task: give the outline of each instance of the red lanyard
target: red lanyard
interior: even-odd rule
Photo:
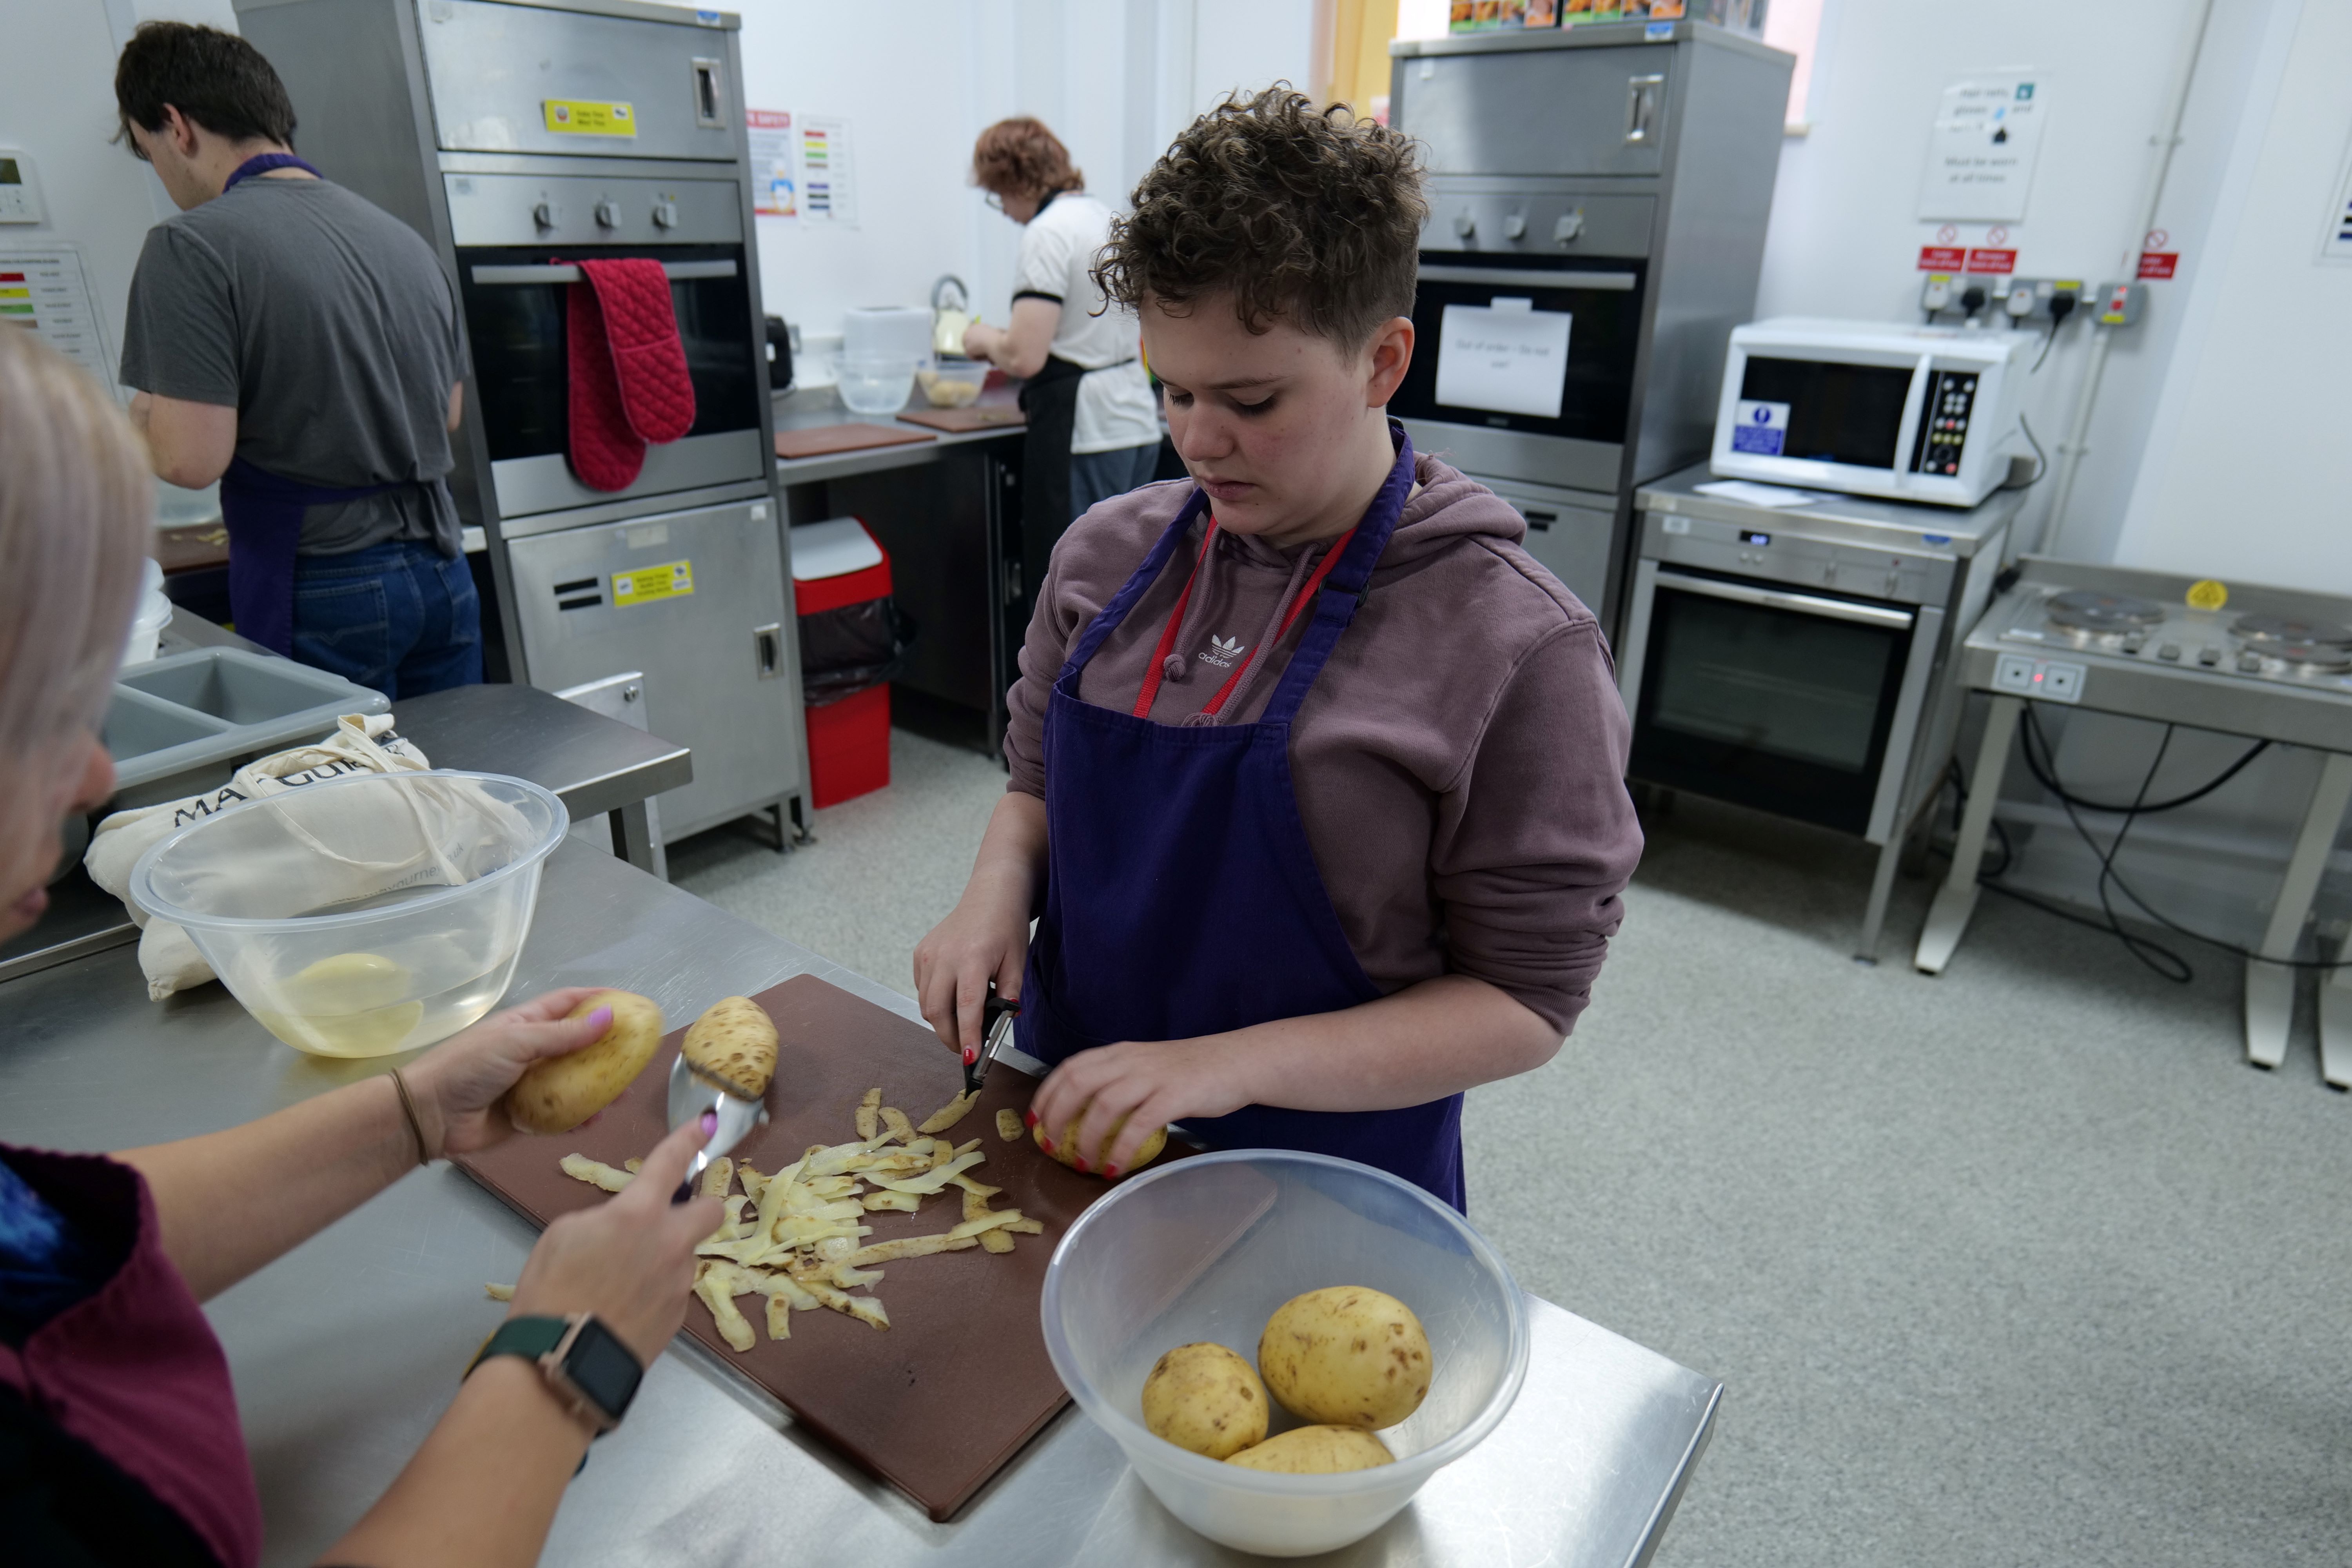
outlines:
[[[1157,644],[1134,710],[1134,716],[1147,719],[1161,685],[1166,661],[1171,654],[1201,567],[1213,545],[1218,526],[1213,517],[1193,567]],[[1320,586],[1351,541],[1357,528],[1352,527],[1335,541],[1293,599],[1272,642],[1279,644],[1303,608],[1314,600]],[[1205,715],[1218,714],[1247,668],[1265,650],[1256,648],[1235,668],[1201,710]]]

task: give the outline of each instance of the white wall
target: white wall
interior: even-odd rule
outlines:
[[[2118,560],[2164,570],[2284,584],[2352,596],[2352,540],[2343,458],[2352,402],[2352,265],[2320,263],[2317,250],[2352,142],[2352,97],[2343,88],[2352,66],[2352,6],[2336,0],[2277,6],[2256,91],[2248,95],[2208,258],[2190,287],[2183,327],[2117,547]]]
[[[2007,226],[2021,274],[2113,279],[2137,245],[2137,211],[2146,196],[2152,135],[2198,0],[2146,0],[2122,26],[2109,6],[2052,6],[2043,0],[1832,0],[1825,5],[1810,103],[1811,134],[1785,142],[1759,298],[1759,312],[1916,319],[1919,247],[1935,242],[1940,224],[1916,217],[1918,186],[1939,91],[1971,72],[2029,68],[2038,73],[2050,113],[2025,219]],[[2217,0],[2158,220],[2183,258],[2179,279],[2153,284],[2144,323],[2116,337],[2067,527],[2066,554],[2112,559],[2190,288],[2212,261],[2207,235],[2272,11],[2297,0]],[[2032,383],[2025,416],[2053,458],[2075,402],[2090,324],[2078,314]],[[2050,496],[2038,486],[2020,521],[2027,536],[2040,531]],[[1983,245],[1989,225],[1961,224],[1958,242]]]
[[[127,294],[145,232],[173,209],[150,170],[111,140],[118,129],[111,84],[120,45],[139,21],[162,18],[194,21],[236,30],[227,0],[9,0],[7,47],[0,50],[0,144],[22,150],[33,163],[46,214],[42,225],[0,225],[0,246],[69,242],[79,245],[110,354],[119,361]]]
[[[1312,0],[906,0],[890,7],[812,6],[791,0],[740,0],[747,101],[753,107],[848,117],[859,184],[857,228],[840,232],[794,220],[761,219],[761,282],[768,307],[819,339],[837,335],[842,311],[858,304],[926,304],[933,280],[945,272],[963,278],[983,316],[1002,322],[1008,312],[1019,229],[988,208],[968,181],[971,149],[981,129],[1009,115],[1033,114],[1056,131],[1096,194],[1118,206],[1179,129],[1232,88],[1309,79]]]

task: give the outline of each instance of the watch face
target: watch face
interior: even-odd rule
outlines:
[[[626,1409],[643,1375],[635,1358],[601,1322],[593,1318],[583,1324],[562,1364],[566,1375],[579,1390],[610,1415],[617,1419]]]

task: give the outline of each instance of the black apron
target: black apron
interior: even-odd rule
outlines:
[[[1024,596],[1033,605],[1034,593],[1044,581],[1052,549],[1071,521],[1071,466],[1076,400],[1087,369],[1065,359],[1049,355],[1042,370],[1024,384],[1018,400],[1026,418],[1022,481],[1022,535]]]

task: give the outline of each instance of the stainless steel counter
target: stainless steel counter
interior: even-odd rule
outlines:
[[[1248,1563],[1178,1525],[1143,1489],[1106,1433],[1069,1409],[955,1521],[942,1526],[845,1464],[684,1340],[654,1367],[625,1427],[601,1444],[563,1504],[542,1562],[554,1565],[719,1565],[827,1560],[882,1568],[901,1564]],[[503,1311],[480,1287],[515,1279],[534,1232],[503,1205],[446,1165],[413,1173],[364,1208],[211,1303],[206,1311],[228,1352],[268,1529],[267,1563],[307,1563],[385,1487],[452,1396],[459,1369]],[[1433,1479],[1412,1507],[1366,1542],[1318,1561],[1339,1563],[1621,1568],[1647,1561],[1706,1439],[1722,1384],[1532,1298],[1534,1352],[1524,1392],[1508,1417],[1476,1451]],[[0,986],[0,1140],[80,1151],[124,1147],[228,1126],[399,1062],[318,1062],[277,1044],[217,985],[152,1005],[129,951],[117,949]],[[814,973],[910,1018],[911,1002],[612,858],[568,843],[552,857],[512,995],[587,982],[643,991],[680,1019],[729,993],[751,994],[797,973]]]

